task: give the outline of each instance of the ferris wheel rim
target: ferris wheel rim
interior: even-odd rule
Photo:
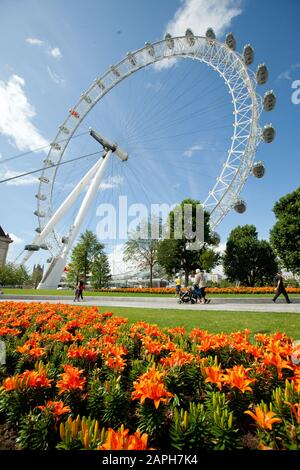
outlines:
[[[194,40],[193,46],[188,41],[187,36],[172,37],[174,45],[173,49],[167,49],[167,38],[152,44],[148,43],[143,47],[134,52],[130,53],[117,64],[112,66],[85,91],[62,124],[53,141],[49,152],[44,162],[44,168],[41,175],[38,193],[37,215],[40,229],[42,229],[45,217],[51,217],[52,207],[52,198],[58,166],[55,167],[51,183],[50,197],[46,204],[42,196],[44,196],[43,188],[50,183],[46,181],[52,163],[58,164],[62,159],[70,140],[87,115],[103,97],[124,79],[141,69],[160,61],[178,58],[189,58],[198,60],[205,63],[219,73],[225,82],[231,94],[234,111],[234,132],[231,146],[222,171],[215,184],[203,203],[204,207],[210,211],[211,216],[215,213],[216,217],[210,221],[213,230],[225,216],[240,193],[250,173],[256,152],[256,148],[261,140],[261,130],[259,126],[259,118],[262,107],[260,96],[255,92],[255,81],[251,75],[251,70],[244,64],[243,57],[237,52],[218,40],[200,36],[193,36]],[[241,82],[244,86],[244,95],[249,101],[247,110],[249,115],[243,114],[244,128],[246,130],[245,122],[250,129],[248,138],[244,139],[245,149],[239,158],[240,166],[230,168],[231,157],[237,155],[239,151],[235,149],[235,144],[239,137],[239,128],[237,98],[233,92],[237,90],[233,85],[234,79],[242,91]],[[57,232],[52,230],[52,240],[58,249],[63,248]],[[121,72],[123,65],[131,65],[125,74]],[[206,57],[198,54],[201,49],[206,49]],[[231,78],[225,75],[226,68],[231,71]],[[157,55],[157,49],[164,48],[162,55]],[[138,62],[139,56],[143,56],[145,62]],[[63,136],[65,140],[65,145],[60,145]],[[51,160],[56,151],[56,162]],[[232,184],[235,180],[237,186],[232,189]],[[94,97],[96,88],[99,96]],[[243,169],[242,164],[246,158],[246,163]],[[173,50],[175,46],[179,46],[179,50]],[[109,85],[109,80],[113,75],[113,80]],[[48,250],[52,252],[51,243]],[[238,182],[238,175],[242,176]],[[73,123],[73,128],[68,124]],[[91,92],[95,92],[92,98]],[[219,184],[223,185],[223,191]]]

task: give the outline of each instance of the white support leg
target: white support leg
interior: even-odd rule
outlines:
[[[40,234],[36,236],[32,243],[33,245],[37,245],[41,244],[53,229],[58,222],[62,219],[65,214],[76,200],[88,184],[97,171],[101,166],[103,162],[102,156],[96,163],[84,176],[74,188],[56,211],[50,219]],[[33,252],[29,251],[23,259],[22,263],[25,263],[29,259]]]
[[[83,200],[80,208],[73,225],[71,228],[68,241],[61,255],[55,258],[50,265],[46,273],[38,287],[38,289],[49,289],[54,288],[56,289],[60,281],[64,268],[66,264],[68,255],[75,239],[77,236],[83,221],[97,192],[106,167],[110,159],[112,152],[110,149],[101,161],[94,174],[94,177]],[[93,171],[95,172],[95,168],[93,166]]]

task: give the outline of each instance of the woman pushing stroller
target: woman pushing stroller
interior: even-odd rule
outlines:
[[[209,303],[210,303],[210,300],[206,298],[205,290],[206,288],[206,277],[203,270],[202,272],[200,269],[196,269],[196,273],[194,281],[194,293],[197,297],[197,302],[204,304]]]

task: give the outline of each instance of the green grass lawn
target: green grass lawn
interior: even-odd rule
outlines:
[[[129,322],[133,323],[137,321],[145,321],[149,323],[155,323],[161,327],[165,327],[184,326],[189,331],[195,327],[207,330],[212,333],[224,332],[229,333],[233,331],[242,330],[246,328],[250,329],[253,335],[259,332],[269,334],[279,331],[284,332],[295,339],[300,339],[300,315],[296,313],[284,313],[274,312],[270,313],[256,312],[204,311],[182,310],[156,309],[146,309],[119,307],[110,307],[115,316],[120,316],[128,318]],[[108,309],[104,307],[99,309],[102,312]]]
[[[25,295],[48,295],[69,296],[73,296],[75,291],[71,290],[46,290],[24,289],[3,289],[4,294]],[[151,296],[156,297],[174,297],[174,294],[138,293],[106,292],[84,291],[84,296],[100,296],[129,297],[147,297]],[[227,297],[232,298],[236,297],[249,298],[262,298],[266,297],[270,298],[275,294],[209,294],[209,297]],[[299,297],[300,294],[289,294],[293,297]]]

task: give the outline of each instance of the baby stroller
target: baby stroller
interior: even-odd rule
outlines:
[[[191,287],[186,291],[182,291],[180,292],[180,296],[178,302],[179,304],[184,303],[188,303],[195,304],[197,301],[197,297],[198,297],[195,293],[193,288]]]

